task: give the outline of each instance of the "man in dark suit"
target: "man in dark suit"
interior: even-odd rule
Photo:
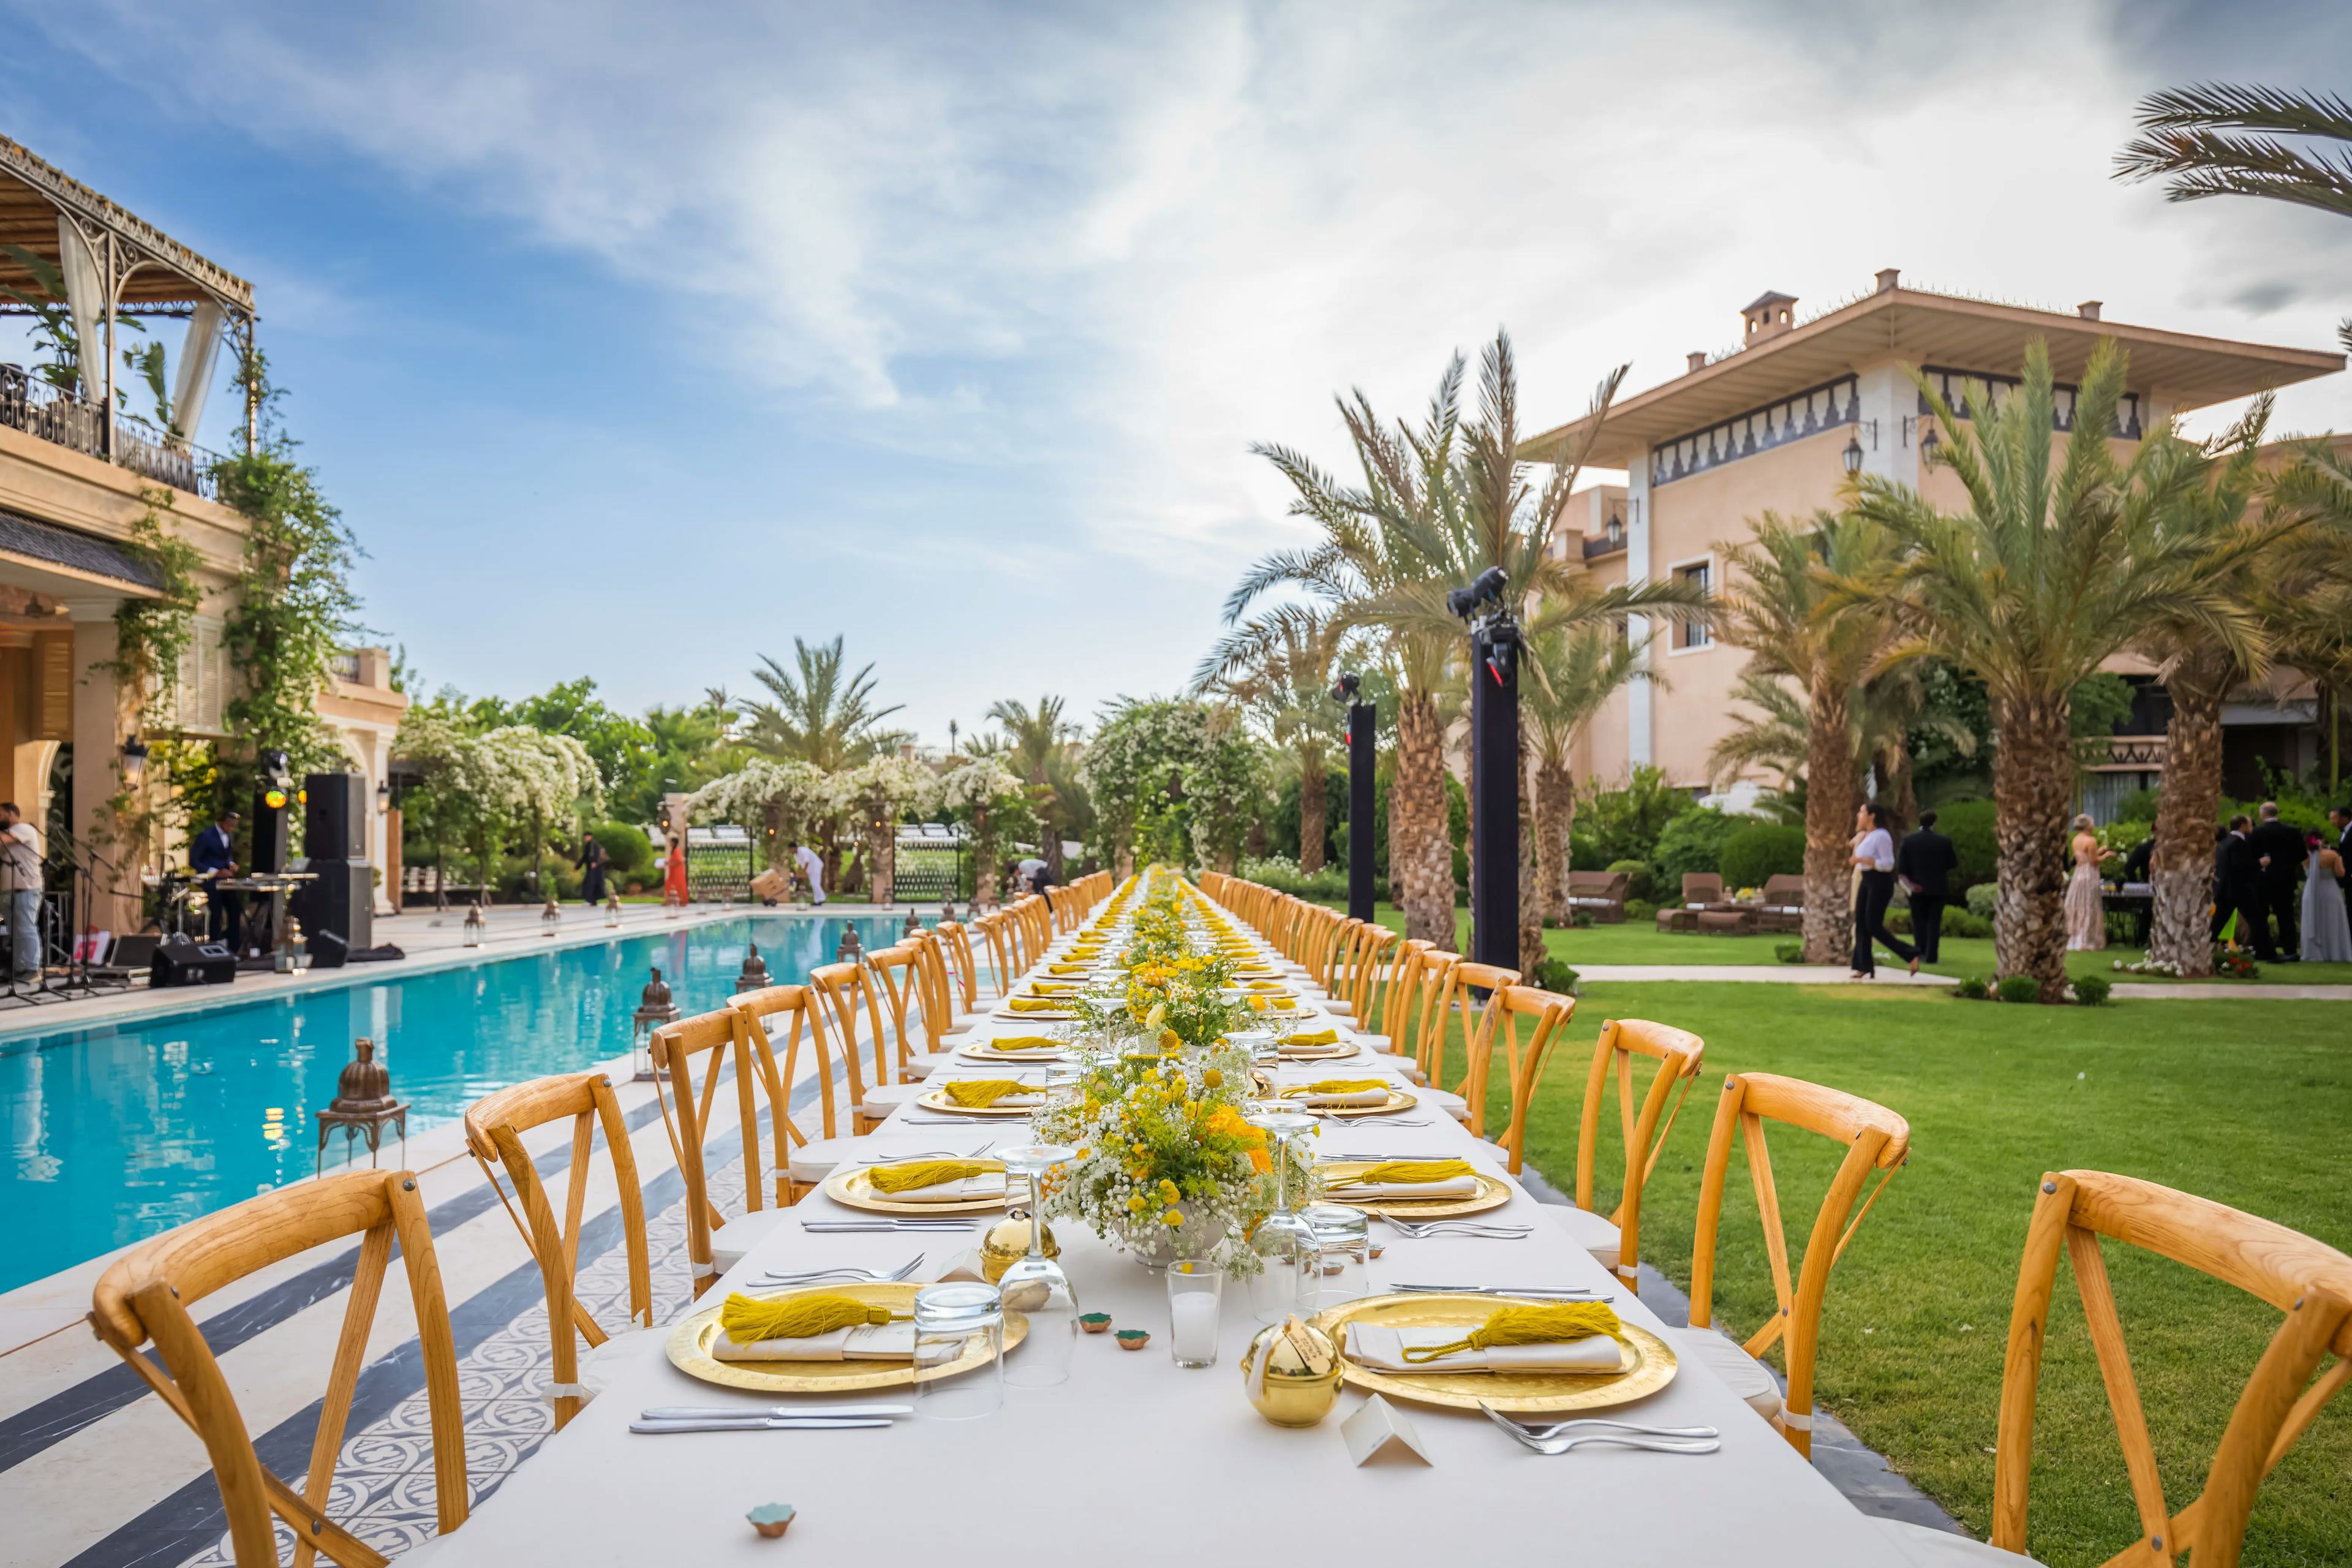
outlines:
[[[2248,840],[2251,820],[2241,813],[2231,818],[2228,829],[2217,842],[2215,860],[2215,909],[2211,930],[2217,939],[2234,913],[2238,918],[2238,939],[2241,943],[2251,942],[2260,961],[2276,962],[2261,904],[2260,865]]]
[[[2257,921],[2276,920],[2276,944],[2281,962],[2296,962],[2300,958],[2298,888],[2306,854],[2302,832],[2280,821],[2276,802],[2264,802],[2258,807],[2260,819],[2247,837],[2259,867],[2258,887],[2263,911]]]
[[[1918,829],[1904,838],[1896,852],[1895,872],[1907,892],[1913,935],[1922,963],[1938,962],[1941,918],[1949,896],[1948,873],[1957,868],[1957,856],[1950,838],[1933,831],[1937,814],[1931,810],[1920,814]]]
[[[220,813],[214,825],[196,835],[190,847],[191,867],[207,880],[207,934],[212,941],[226,941],[235,946],[242,947],[243,893],[218,888],[219,879],[235,875],[234,846],[240,817],[233,810]]]

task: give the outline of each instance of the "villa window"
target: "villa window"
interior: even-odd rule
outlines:
[[[1711,630],[1704,623],[1687,622],[1675,626],[1674,646],[1679,649],[1694,649],[1711,646]],[[1675,568],[1673,574],[1675,581],[1705,590],[1710,586],[1710,563],[1703,561]]]

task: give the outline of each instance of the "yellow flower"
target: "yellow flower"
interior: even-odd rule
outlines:
[[[1147,1207],[1147,1200],[1139,1194],[1128,1198],[1127,1206],[1130,1212],[1139,1214]]]
[[[1204,1088],[1213,1089],[1220,1087],[1223,1081],[1221,1071],[1213,1068],[1203,1070],[1202,1082]]]
[[[1184,1223],[1184,1217],[1179,1211],[1171,1207],[1161,1215],[1161,1222],[1171,1227],[1181,1227]]]
[[[1158,1191],[1163,1204],[1173,1205],[1181,1199],[1181,1191],[1170,1179],[1162,1178],[1159,1184]]]

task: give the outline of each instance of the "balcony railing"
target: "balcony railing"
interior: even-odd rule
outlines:
[[[103,460],[109,460],[143,477],[208,500],[218,500],[215,467],[221,459],[215,452],[173,437],[137,416],[118,413],[113,422],[113,450],[110,455],[103,407],[31,375],[18,365],[0,363],[0,425]]]

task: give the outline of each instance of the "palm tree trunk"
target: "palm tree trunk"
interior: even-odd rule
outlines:
[[[1433,697],[1429,693],[1408,691],[1401,696],[1398,706],[1397,775],[1393,793],[1392,842],[1392,866],[1399,866],[1407,939],[1429,941],[1450,952],[1456,942],[1450,846],[1446,829],[1446,796],[1443,783],[1443,738]]]
[[[1889,747],[1881,763],[1887,783],[1888,802],[1895,816],[1898,839],[1902,831],[1916,825],[1917,805],[1911,756],[1906,746],[1898,742]]]
[[[1570,837],[1576,804],[1572,774],[1564,763],[1549,761],[1539,763],[1536,773],[1535,805],[1538,880],[1542,891],[1545,913],[1563,929],[1570,922]]]
[[[2227,661],[2207,651],[2184,658],[2165,684],[2172,700],[2163,774],[2160,784],[2150,873],[2154,889],[2149,957],[2191,977],[2211,974],[2213,952],[2208,916],[2211,902],[2211,839],[2221,795],[2222,737],[2221,707],[2233,673]]]
[[[1402,829],[1402,813],[1399,804],[1392,773],[1385,822],[1381,826],[1387,837],[1388,858],[1387,898],[1391,904],[1401,909],[1402,905],[1402,875],[1403,857],[1401,849],[1404,841]]]
[[[1853,937],[1850,897],[1852,830],[1856,790],[1854,748],[1848,726],[1847,691],[1836,682],[1816,682],[1809,695],[1805,875],[1806,886],[1802,931],[1805,960],[1810,963],[1829,964],[1851,956]]]
[[[1328,830],[1325,762],[1319,745],[1300,751],[1299,759],[1300,808],[1300,844],[1298,862],[1302,874],[1311,875],[1320,870],[1325,863],[1325,841]]]
[[[1998,884],[1995,925],[1997,976],[2029,975],[2040,983],[2044,1005],[2067,1001],[2063,894],[2067,866],[2067,823],[2073,802],[2075,765],[2070,733],[2069,699],[2063,693],[2025,702],[1996,701],[1994,776]]]

